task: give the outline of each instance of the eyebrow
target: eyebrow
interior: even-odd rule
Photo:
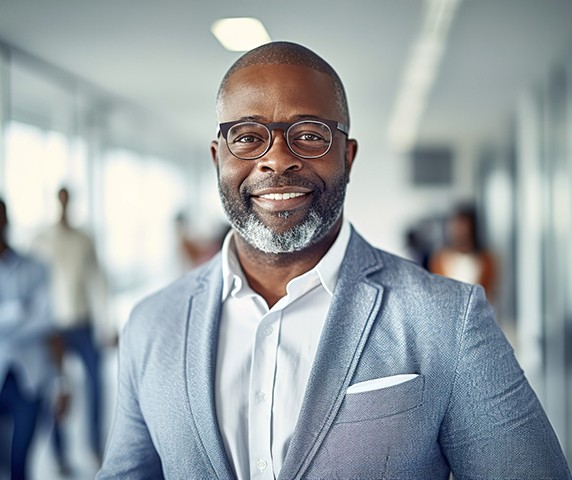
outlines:
[[[234,121],[250,121],[264,123],[266,119],[262,116],[258,115],[249,115],[243,116]],[[320,120],[324,118],[313,114],[297,114],[292,117],[292,121],[295,121],[309,119]]]

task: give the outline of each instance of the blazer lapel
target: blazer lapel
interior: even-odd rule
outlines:
[[[196,290],[190,301],[188,319],[186,362],[186,381],[193,423],[206,461],[212,468],[217,478],[225,479],[234,478],[233,472],[226,454],[216,418],[215,389],[216,356],[219,321],[220,317],[222,288],[221,263],[220,255],[216,261],[211,262],[199,280],[201,284]]]
[[[343,400],[369,334],[371,327],[381,308],[383,288],[367,280],[368,275],[382,268],[381,258],[378,252],[371,247],[353,230],[340,273],[329,312],[320,341],[306,390],[302,407],[284,463],[279,476],[280,479],[297,479],[301,477],[311,462],[331,426]]]

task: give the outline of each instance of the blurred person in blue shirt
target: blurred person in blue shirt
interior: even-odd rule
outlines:
[[[49,303],[49,290],[48,271],[42,264],[31,258],[20,255],[10,248],[7,242],[6,233],[8,222],[6,205],[0,198],[0,418],[9,417],[12,428],[12,437],[10,442],[10,432],[6,430],[6,421],[0,425],[1,450],[4,455],[10,452],[10,467],[0,464],[0,473],[10,469],[12,480],[25,479],[28,453],[35,431],[37,421],[43,402],[52,394],[57,371],[53,356],[55,352],[54,345],[51,341],[53,332]],[[62,412],[64,400],[58,394],[57,407]],[[3,443],[11,443],[11,449]]]

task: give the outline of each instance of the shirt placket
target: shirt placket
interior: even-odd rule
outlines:
[[[260,322],[256,331],[255,343],[253,349],[249,395],[249,432],[250,470],[252,479],[271,480],[275,478],[272,460],[272,411],[274,392],[279,334],[282,310],[267,313]]]

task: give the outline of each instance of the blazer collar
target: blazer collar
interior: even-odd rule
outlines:
[[[287,480],[301,478],[313,459],[330,428],[340,407],[357,365],[374,321],[380,310],[382,303],[383,287],[369,280],[368,276],[381,269],[383,265],[380,252],[371,247],[353,230],[341,270],[309,379],[299,417],[279,478]]]
[[[341,405],[367,339],[373,322],[381,308],[383,287],[368,280],[368,276],[382,268],[381,254],[369,245],[352,229],[351,236],[340,271],[334,294],[311,372],[297,424],[279,478],[289,480],[301,477],[311,462],[329,429]],[[211,467],[216,478],[234,478],[233,470],[226,454],[216,417],[215,390],[216,354],[223,285],[220,254],[206,266],[198,279],[199,284],[190,300],[188,320],[186,362],[186,381],[194,430],[202,446],[205,460]]]
[[[219,429],[216,414],[215,393],[216,352],[221,306],[222,284],[221,261],[220,254],[207,265],[198,279],[199,284],[190,300],[188,317],[187,342],[185,369],[186,381],[192,419],[192,424],[199,439],[205,461],[214,471],[213,477],[223,479],[234,478],[233,470],[226,454],[222,437]]]
[[[347,219],[344,219],[338,236],[331,247],[317,265],[310,271],[305,273],[315,272],[318,276],[322,284],[328,293],[332,295],[336,284],[339,272],[340,266],[350,239],[352,229],[350,224]],[[222,298],[223,302],[233,291],[239,291],[246,282],[245,278],[237,257],[235,238],[236,232],[231,229],[225,239],[221,250],[223,283]]]

